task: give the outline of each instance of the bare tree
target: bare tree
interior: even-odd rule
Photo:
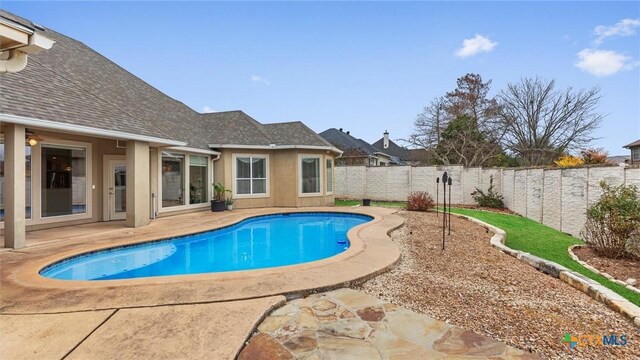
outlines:
[[[500,112],[500,117],[506,131],[502,142],[504,147],[518,157],[522,165],[542,165],[549,164],[561,154],[588,145],[594,138],[591,134],[599,125],[604,115],[595,112],[601,95],[598,88],[577,91],[571,88],[561,91],[554,90],[555,82],[542,80],[538,78],[523,78],[520,82],[508,84],[507,89],[502,91],[498,97],[501,103]]]
[[[502,152],[500,141],[504,133],[504,128],[501,123],[499,115],[499,105],[496,99],[488,97],[491,81],[484,82],[479,74],[467,74],[457,80],[457,88],[442,97],[437,98],[414,120],[414,130],[407,142],[411,144],[428,150],[442,164],[462,164],[468,166],[488,166],[493,165],[496,159]]]
[[[437,147],[441,140],[441,134],[447,127],[449,116],[446,110],[447,103],[444,97],[438,97],[433,100],[430,105],[424,108],[422,113],[419,114],[414,121],[414,130],[408,139],[404,140],[414,146],[425,149],[433,156],[435,156],[441,162],[446,163],[446,157],[439,156],[436,152]]]

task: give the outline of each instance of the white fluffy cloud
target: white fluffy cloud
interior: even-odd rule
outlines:
[[[597,38],[593,41],[597,45],[601,44],[606,38],[616,36],[631,36],[636,34],[636,28],[640,27],[640,19],[623,19],[614,25],[610,26],[601,25],[597,26],[594,30],[594,34]]]
[[[578,60],[575,64],[575,66],[595,76],[602,77],[614,74],[622,70],[631,69],[639,64],[633,63],[631,58],[622,54],[608,50],[584,49],[577,53]]]
[[[492,51],[498,43],[490,40],[489,38],[479,34],[477,34],[472,38],[463,40],[462,47],[456,51],[455,55],[461,58],[463,58],[479,54],[479,53]]]
[[[209,106],[204,106],[202,110],[203,113],[210,113],[215,112],[217,111]]]
[[[253,74],[255,75],[251,75],[251,81],[255,84],[264,84],[268,86],[271,84],[269,80],[262,77],[262,76],[257,75]]]

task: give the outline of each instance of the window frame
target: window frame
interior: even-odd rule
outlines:
[[[38,191],[32,193],[32,201],[36,200],[37,208],[35,210],[32,202],[32,221],[34,218],[34,210],[37,217],[37,223],[42,224],[83,219],[89,219],[93,217],[93,206],[92,202],[93,198],[92,193],[94,183],[92,178],[93,173],[92,143],[57,139],[56,140],[44,141],[37,144],[32,150],[32,189],[37,187]],[[42,148],[47,146],[57,148],[67,149],[72,148],[83,148],[85,151],[85,179],[86,183],[85,190],[86,213],[50,216],[46,217],[42,216],[42,165]],[[37,160],[38,166],[34,166],[34,160]],[[34,195],[37,195],[37,199],[34,199]]]
[[[325,191],[326,195],[333,195],[334,184],[335,170],[335,164],[334,159],[326,155],[325,160]],[[329,182],[327,169],[328,170],[329,169],[328,164],[331,164],[331,181]],[[329,184],[331,184],[331,190],[329,190]]]
[[[213,178],[213,163],[211,155],[207,154],[196,153],[174,150],[164,150],[160,149],[157,153],[156,159],[157,167],[157,193],[156,204],[158,213],[167,213],[177,211],[210,207],[209,203],[212,198],[211,183]],[[183,190],[186,197],[184,205],[180,205],[165,207],[162,206],[163,187],[162,186],[162,152],[168,152],[174,154],[179,154],[184,156],[185,178]],[[207,157],[207,201],[203,203],[189,204],[189,198],[188,200],[189,191],[190,169],[190,157],[193,156]]]
[[[314,197],[323,196],[326,190],[324,187],[324,180],[325,172],[322,165],[324,157],[320,154],[299,154],[297,163],[298,171],[298,197]],[[309,159],[318,159],[319,175],[318,173],[319,181],[319,192],[309,193],[303,193],[303,168],[302,163],[303,159]]]
[[[633,162],[640,161],[640,147],[632,147],[631,150],[631,159]]]
[[[210,200],[209,195],[209,190],[211,181],[209,168],[210,166],[210,159],[208,155],[200,154],[187,154],[188,156],[187,167],[189,167],[188,176],[186,183],[187,191],[188,189],[189,199],[187,205],[197,205],[208,204],[209,200]],[[206,177],[204,182],[205,198],[203,202],[197,203],[191,203],[190,191],[191,191],[190,187],[191,181],[191,166],[198,167],[205,167],[205,175]],[[191,161],[192,157],[206,158],[205,165],[192,165]]]
[[[266,198],[270,197],[270,158],[269,154],[259,154],[237,153],[232,153],[232,171],[231,169],[232,176],[232,195],[234,199],[236,198],[240,199],[245,198]],[[241,179],[250,180],[250,194],[237,194],[237,181],[239,180],[237,177],[237,158],[250,158],[250,178],[239,178]],[[265,178],[253,178],[253,158],[258,158],[265,159]],[[261,193],[253,194],[253,180],[264,180],[265,180],[266,193]]]

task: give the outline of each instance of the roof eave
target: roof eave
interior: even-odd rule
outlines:
[[[47,130],[52,130],[61,132],[95,136],[97,137],[148,142],[153,145],[176,146],[187,146],[186,142],[179,141],[151,136],[130,133],[119,131],[96,128],[87,126],[64,123],[50,120],[39,119],[8,114],[0,113],[0,121],[4,121],[11,123]]]
[[[297,149],[330,151],[341,155],[343,152],[335,147],[325,146],[303,145],[252,145],[230,144],[209,144],[208,146],[211,148],[226,148],[249,149],[274,150]]]

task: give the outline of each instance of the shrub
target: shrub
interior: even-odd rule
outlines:
[[[495,191],[493,183],[493,174],[490,177],[490,185],[486,193],[478,188],[471,194],[474,199],[479,206],[483,207],[487,207],[500,209],[504,209],[504,203],[503,196],[500,195]]]
[[[637,188],[632,185],[622,185],[614,188],[603,181],[599,184],[603,191],[599,200],[587,209],[587,220],[582,234],[585,241],[592,246],[597,253],[606,257],[614,258],[640,255],[640,199]]]
[[[418,192],[413,192],[408,196],[406,209],[410,211],[427,211],[434,208],[434,201],[431,195],[425,192],[417,191]]]
[[[608,153],[600,149],[596,149],[590,148],[592,149],[583,149],[580,153],[580,157],[584,164],[592,165],[595,164],[607,164],[607,159]]]
[[[569,155],[563,155],[558,159],[554,161],[554,162],[557,166],[562,168],[580,166],[584,164],[584,160],[580,158],[575,156]]]

